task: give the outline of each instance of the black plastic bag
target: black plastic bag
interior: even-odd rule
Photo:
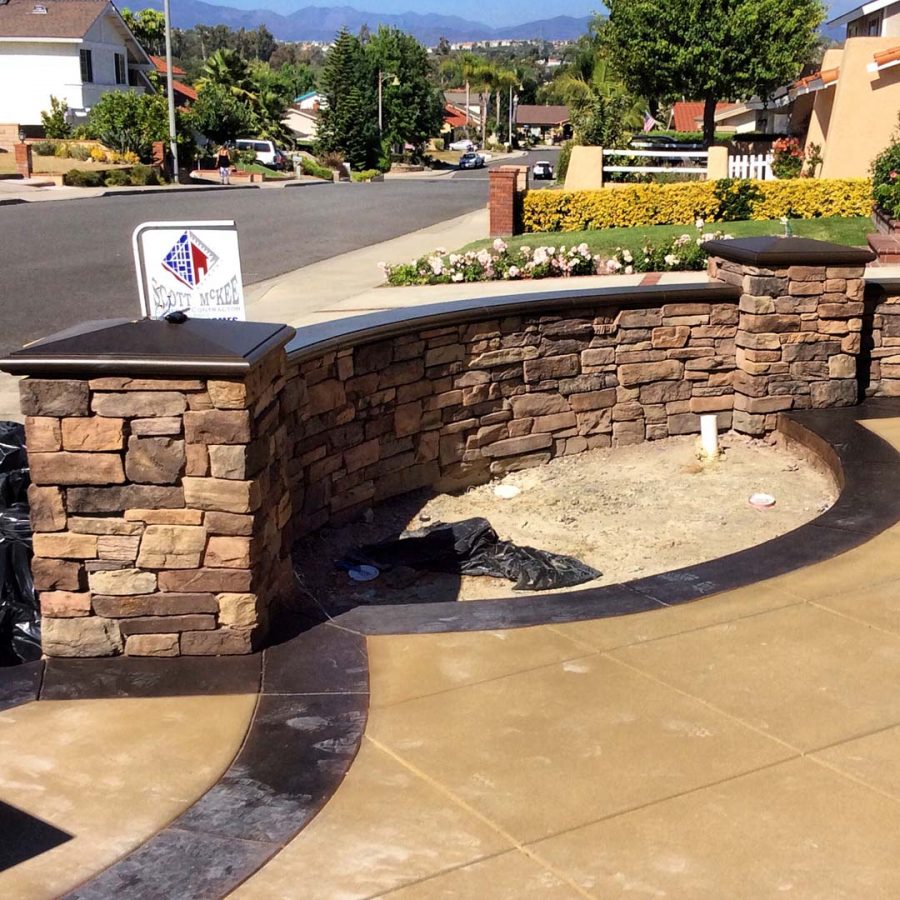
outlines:
[[[27,498],[27,489],[30,482],[23,425],[10,422],[0,422],[0,665],[9,665],[39,659],[41,655],[40,634],[40,614],[34,591],[31,569],[32,547],[32,535]]]
[[[515,581],[514,590],[547,590],[573,586],[598,578],[601,573],[574,558],[502,541],[486,519],[473,518],[455,523],[440,523],[408,533],[398,539],[360,547],[350,555],[347,561],[378,566],[405,566],[413,569],[470,575],[483,575]]]

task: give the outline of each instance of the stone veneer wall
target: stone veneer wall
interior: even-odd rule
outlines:
[[[160,656],[248,653],[264,634],[269,609],[290,586],[289,542],[283,529],[292,517],[287,479],[288,446],[282,401],[285,356],[279,348],[241,380],[215,381],[104,377],[87,380],[25,379],[20,385],[33,485],[29,492],[34,539],[33,573],[43,616],[43,648],[48,656],[101,656],[115,653]]]
[[[866,387],[866,394],[873,396],[900,396],[900,296],[888,294],[874,285],[866,298],[863,355],[869,359],[869,381]]]
[[[468,324],[416,329],[407,334],[315,356],[289,367],[286,391],[297,401],[289,428],[293,449],[289,472],[292,486],[295,534],[302,534],[334,519],[348,517],[374,502],[423,486],[458,487],[597,447],[609,447],[699,431],[699,413],[717,412],[721,428],[730,428],[733,399],[734,355],[739,313],[735,302],[688,302],[636,308],[585,307],[560,314],[528,313]]]

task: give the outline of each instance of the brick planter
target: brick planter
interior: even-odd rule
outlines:
[[[891,218],[886,211],[875,205],[872,214],[872,219],[877,233],[893,237],[900,237],[900,220]]]

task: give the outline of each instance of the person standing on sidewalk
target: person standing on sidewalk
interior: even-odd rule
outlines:
[[[227,145],[221,145],[217,153],[217,166],[219,170],[220,183],[224,185],[230,184],[230,176],[231,162],[230,155]]]

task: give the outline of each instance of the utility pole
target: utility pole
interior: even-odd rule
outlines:
[[[164,0],[165,44],[166,76],[168,107],[170,151],[172,155],[173,177],[176,183],[179,179],[179,168],[177,146],[175,107],[173,84],[173,69],[171,39],[170,4],[170,0]]]

